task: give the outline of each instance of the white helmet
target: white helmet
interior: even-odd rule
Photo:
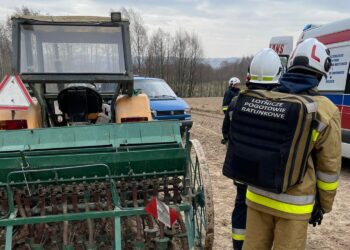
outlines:
[[[282,73],[282,66],[281,61],[278,55],[275,51],[270,48],[265,48],[257,53],[253,58],[251,62],[249,71],[250,75],[250,83],[269,84],[277,84]]]
[[[298,45],[297,46],[292,53],[289,61],[289,65],[288,70],[298,69],[302,69],[314,72],[321,74],[326,77],[329,70],[330,70],[331,66],[330,52],[325,45],[314,38],[310,38],[305,40]]]
[[[229,85],[231,86],[232,85],[233,86],[240,83],[240,82],[239,78],[236,77],[232,77],[229,81]]]

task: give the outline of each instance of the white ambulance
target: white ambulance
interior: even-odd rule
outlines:
[[[297,44],[308,38],[316,38],[327,46],[330,50],[332,62],[332,66],[328,75],[327,79],[323,79],[319,86],[319,89],[323,95],[327,96],[339,109],[341,113],[342,139],[342,153],[343,157],[350,158],[350,62],[350,18],[343,20],[323,25],[306,25],[297,42]],[[274,38],[270,39],[272,43]],[[270,42],[270,47],[274,48],[271,44]],[[277,53],[279,52],[275,49]]]

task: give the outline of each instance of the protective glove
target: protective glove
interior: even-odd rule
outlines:
[[[323,219],[323,215],[325,212],[323,208],[322,208],[317,204],[315,204],[311,217],[309,220],[309,224],[312,224],[314,228],[315,227],[318,225],[321,225],[321,223]]]
[[[221,144],[225,144],[224,145],[228,142],[228,135],[227,134],[223,134],[223,139],[221,140]]]
[[[221,144],[225,145],[226,144],[228,140],[224,138],[221,140]]]

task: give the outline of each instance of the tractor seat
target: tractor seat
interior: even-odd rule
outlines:
[[[89,122],[88,114],[95,113],[100,113],[102,110],[102,99],[99,93],[93,89],[86,86],[71,86],[61,91],[57,97],[58,101],[59,108],[63,113],[68,115],[68,122]]]

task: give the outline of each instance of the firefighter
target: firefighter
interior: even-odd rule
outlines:
[[[231,102],[233,98],[239,94],[240,89],[238,87],[239,82],[240,84],[240,80],[236,77],[232,77],[229,81],[229,86],[227,90],[225,91],[223,100],[222,109],[224,113],[225,114],[228,108],[228,106]]]
[[[284,193],[279,194],[249,186],[246,195],[246,201],[248,206],[246,235],[243,249],[250,250],[258,249],[267,250],[272,248],[285,250],[292,249],[297,250],[305,249],[306,243],[308,222],[314,225],[320,225],[324,214],[331,211],[339,179],[341,164],[341,142],[340,115],[337,107],[325,97],[318,95],[317,87],[322,78],[326,76],[331,66],[331,62],[328,49],[316,39],[312,38],[305,40],[296,47],[291,56],[287,73],[280,79],[280,86],[276,90],[282,92],[300,95],[307,95],[317,103],[317,110],[316,117],[318,121],[317,129],[313,130],[312,136],[313,146],[311,153],[307,157],[305,174],[299,183]]]
[[[278,80],[281,76],[282,68],[281,62],[279,57],[275,51],[269,48],[267,48],[258,52],[254,57],[250,65],[249,71],[252,78],[247,78],[248,80],[246,84],[248,89],[261,89],[270,90],[278,86]],[[236,188],[236,193],[235,206],[232,213],[232,231],[233,249],[242,249],[245,232],[246,216],[247,207],[245,203],[247,186],[246,184],[234,181]],[[236,98],[235,97],[229,106],[228,111],[225,115],[225,117],[222,128],[223,139],[222,142],[223,144],[227,142],[229,137],[228,135],[230,126],[230,118],[232,118],[232,114],[234,107]],[[229,142],[228,144],[227,157],[229,157],[231,150],[233,150]],[[265,79],[269,78],[269,80]]]

